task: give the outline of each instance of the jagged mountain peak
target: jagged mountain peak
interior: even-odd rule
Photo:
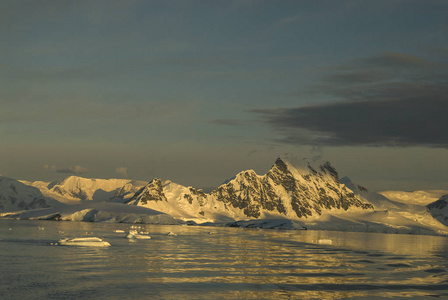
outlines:
[[[276,215],[280,217],[303,218],[320,215],[326,210],[339,209],[347,210],[351,208],[364,209],[373,209],[372,205],[364,202],[349,189],[339,183],[338,174],[331,164],[325,161],[312,161],[305,159],[297,161],[290,156],[283,155],[278,158],[270,170],[264,175],[258,175],[253,169],[240,172],[234,177],[208,194],[190,187],[186,187],[167,181],[163,182],[159,179],[154,179],[134,195],[128,204],[146,206],[153,209],[169,212],[178,211],[188,211],[188,215],[200,218],[216,212],[219,207],[224,208],[219,213],[229,217],[258,218],[268,215]],[[203,207],[207,207],[212,210],[206,211]]]
[[[318,180],[324,180],[333,182],[339,186],[339,176],[336,170],[329,161],[316,157],[311,159],[305,158],[299,159],[296,157],[288,154],[279,156],[272,167],[266,175],[272,177],[278,177],[280,173],[282,178],[286,178],[290,177],[289,181],[299,180],[300,181],[309,181],[313,178],[321,178]],[[276,174],[275,176],[271,175]]]
[[[240,181],[244,181],[253,180],[257,178],[261,178],[263,176],[258,175],[255,171],[250,169],[251,170],[242,171],[240,172],[230,180],[227,182],[236,181],[234,180]]]
[[[163,191],[163,187],[162,180],[157,178],[153,178],[148,184],[143,187],[128,201],[125,203],[137,205],[135,204],[138,203],[144,205],[151,201],[167,201]]]
[[[289,154],[283,154],[278,157],[273,166],[285,171],[287,170],[300,173],[301,174],[312,173],[316,174],[320,172],[327,173],[327,172],[332,173],[336,172],[329,161],[324,159],[320,156],[316,156],[311,158],[299,158],[296,156]]]

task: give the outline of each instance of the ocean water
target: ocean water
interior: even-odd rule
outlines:
[[[394,298],[420,299],[439,297],[448,298],[448,238],[433,236],[400,235],[319,231],[264,230],[235,228],[147,225],[142,225],[141,231],[149,231],[150,240],[127,240],[124,233],[114,233],[115,229],[129,230],[130,224],[0,220],[0,299],[363,299]],[[106,248],[63,246],[52,245],[63,237],[101,237],[113,246]],[[168,232],[174,232],[178,236],[168,236]]]

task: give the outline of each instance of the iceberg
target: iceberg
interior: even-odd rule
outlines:
[[[58,241],[58,245],[69,246],[77,246],[98,247],[107,247],[111,246],[111,244],[97,237],[89,237],[85,238],[74,238],[72,239],[68,238],[64,238]]]
[[[151,239],[151,237],[147,235],[143,234],[139,234],[137,230],[130,230],[126,236],[126,238],[131,239]]]
[[[320,239],[316,241],[317,244],[322,245],[332,245],[332,240],[328,239]]]

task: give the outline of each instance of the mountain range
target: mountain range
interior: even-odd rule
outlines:
[[[391,200],[383,195],[370,192],[365,188],[354,183],[347,177],[340,179],[336,170],[329,162],[295,158],[287,155],[282,155],[275,162],[269,171],[262,176],[251,170],[243,171],[208,193],[196,188],[183,186],[168,180],[154,179],[148,182],[125,179],[90,179],[72,176],[60,181],[50,182],[36,181],[32,182],[20,181],[0,176],[0,216],[6,218],[67,220],[76,221],[96,221],[177,224],[184,222],[199,224],[256,227],[303,229],[313,229],[435,234],[448,234],[448,208],[447,197],[442,197],[439,201],[429,205],[406,204]]]

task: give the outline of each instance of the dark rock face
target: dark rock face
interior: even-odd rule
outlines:
[[[278,158],[273,166],[265,176],[257,176],[254,171],[247,171],[239,173],[234,179],[216,189],[212,194],[219,200],[236,208],[243,209],[246,216],[256,218],[260,216],[261,209],[286,214],[285,204],[289,202],[293,210],[298,217],[307,217],[316,214],[321,214],[323,209],[342,209],[346,210],[352,207],[358,207],[364,209],[373,209],[372,205],[364,202],[345,186],[340,184],[338,174],[328,161],[320,165],[318,171],[308,164],[308,170],[298,171],[282,158]]]
[[[275,192],[266,177],[260,177],[253,171],[246,171],[239,174],[232,180],[226,184],[219,187],[211,193],[214,196],[220,201],[224,202],[226,205],[230,205],[236,208],[243,209],[246,216],[256,218],[260,217],[260,210],[263,209],[270,211],[278,211],[282,213],[286,211],[281,199]]]
[[[191,204],[196,200],[200,206],[204,206],[207,198],[207,195],[200,189],[198,189],[198,190],[191,187],[189,187],[189,190],[190,194],[184,194],[184,198],[188,199],[189,203]]]
[[[436,201],[427,205],[428,209],[433,210],[433,209],[437,209],[439,210],[443,209],[448,206],[447,196],[445,196]]]
[[[431,215],[445,225],[448,226],[448,195],[444,195],[438,200],[434,202],[427,205],[427,208]]]
[[[155,178],[147,185],[141,189],[128,201],[125,203],[130,203],[138,198],[141,204],[143,205],[150,201],[164,201],[166,202],[167,200],[163,191],[162,183],[160,179]]]

